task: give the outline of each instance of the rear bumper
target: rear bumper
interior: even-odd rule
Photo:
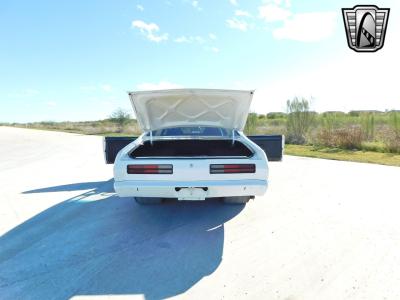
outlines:
[[[132,181],[114,181],[114,188],[117,194],[121,197],[149,197],[172,198],[182,198],[182,188],[188,187],[191,188],[203,188],[200,197],[198,195],[191,200],[202,200],[202,198],[220,197],[247,196],[262,195],[266,192],[268,184],[267,180],[262,180],[250,179],[248,180],[232,180],[210,181],[189,181]]]

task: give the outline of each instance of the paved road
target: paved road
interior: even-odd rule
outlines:
[[[130,199],[116,197],[112,191],[112,168],[103,163],[101,137],[0,127],[0,299],[76,299],[99,296],[158,299],[176,296],[191,299],[400,299],[400,168],[383,166],[303,158],[287,157],[280,163],[271,163],[271,183],[267,196],[257,198],[246,206],[225,206],[217,202],[170,203],[160,206],[139,206]]]

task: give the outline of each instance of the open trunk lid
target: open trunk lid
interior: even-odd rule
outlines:
[[[137,92],[129,92],[130,99],[139,124],[144,131],[150,131],[164,128],[180,126],[211,126],[220,127],[228,129],[243,130],[245,125],[250,105],[254,91],[225,90],[207,89],[176,89],[174,90],[164,90]]]

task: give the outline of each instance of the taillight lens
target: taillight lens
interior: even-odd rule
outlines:
[[[210,174],[216,174],[235,173],[255,173],[256,169],[256,168],[255,164],[211,164],[210,167]]]
[[[148,164],[146,165],[128,165],[127,168],[127,173],[130,174],[172,174],[173,172],[173,166],[170,164]]]

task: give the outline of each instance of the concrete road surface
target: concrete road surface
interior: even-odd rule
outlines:
[[[160,206],[139,206],[131,199],[114,196],[112,184],[112,167],[103,164],[102,137],[0,127],[0,299],[65,299],[122,298],[157,299],[173,297],[194,299],[400,299],[400,168],[365,164],[292,157],[285,157],[283,162],[271,163],[270,189],[264,197],[257,198],[246,206],[227,206],[215,201],[164,204]]]

